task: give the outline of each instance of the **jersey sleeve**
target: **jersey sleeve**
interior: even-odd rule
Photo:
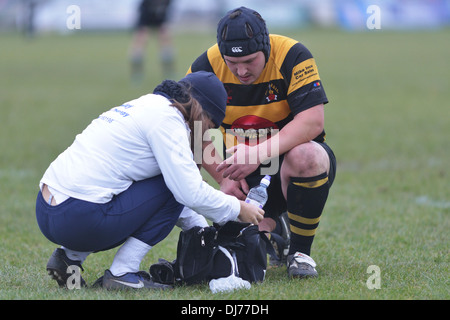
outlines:
[[[189,69],[188,74],[194,72],[201,71],[214,72],[210,62],[208,58],[208,54],[206,50],[205,52],[196,59],[193,63]]]
[[[287,100],[293,114],[294,115],[319,104],[324,104],[329,103],[323,87],[315,60],[310,52],[305,46],[300,43],[293,45],[287,54],[283,64],[281,70],[288,84]]]

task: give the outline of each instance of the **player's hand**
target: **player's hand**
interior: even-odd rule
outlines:
[[[238,181],[243,179],[258,168],[260,164],[258,155],[258,151],[257,147],[251,147],[244,144],[239,144],[225,151],[229,153],[233,154],[226,159],[217,166],[216,171],[220,172],[223,171],[221,175],[225,178],[228,178],[232,180]]]
[[[263,220],[264,216],[264,210],[252,204],[247,203],[243,201],[240,201],[241,208],[240,213],[238,216],[239,220],[243,222],[251,223],[257,225],[258,225],[259,222]]]
[[[245,200],[246,196],[247,195],[249,191],[249,187],[245,179],[244,179],[237,181],[231,180],[227,178],[223,179],[220,185],[220,190],[225,193],[229,195],[233,195],[234,196],[240,200]]]

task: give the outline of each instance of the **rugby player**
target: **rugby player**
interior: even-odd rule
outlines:
[[[259,224],[260,228],[284,236],[285,248],[278,248],[282,259],[286,260],[289,277],[317,277],[316,263],[311,257],[311,248],[328,195],[335,176],[336,160],[332,150],[325,141],[324,118],[324,105],[328,102],[315,60],[309,50],[298,41],[281,35],[269,34],[265,22],[259,13],[244,6],[230,11],[219,21],[217,31],[217,43],[197,58],[189,68],[188,73],[202,70],[212,72],[221,80],[228,94],[226,114],[220,128],[224,136],[225,150],[230,156],[223,161],[219,159],[202,163],[204,167],[220,185],[221,190],[240,199],[245,199],[247,191],[261,181],[263,168],[275,160],[279,165],[273,173],[269,190],[269,199],[264,208],[266,218]]]

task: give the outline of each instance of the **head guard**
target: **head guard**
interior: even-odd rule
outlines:
[[[245,7],[241,7],[230,11],[219,21],[217,32],[217,42],[223,58],[224,55],[228,56],[239,57],[255,53],[259,51],[263,52],[265,56],[265,60],[266,64],[270,55],[270,43],[269,34],[265,22],[259,13],[251,9]]]

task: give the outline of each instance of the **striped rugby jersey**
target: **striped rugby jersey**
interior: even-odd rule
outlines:
[[[235,135],[233,139],[224,137],[225,142],[245,143],[252,144],[255,139],[268,138],[270,134],[270,129],[282,129],[297,114],[316,105],[329,103],[320,79],[315,61],[309,50],[296,40],[283,36],[270,34],[271,50],[269,59],[260,77],[253,84],[244,85],[234,76],[225,63],[222,57],[217,44],[213,46],[196,59],[189,69],[188,73],[202,70],[212,72],[223,82],[228,94],[228,98],[225,118],[220,129],[224,133]],[[325,131],[313,140],[322,143],[325,139]],[[226,149],[232,146],[227,144]]]

